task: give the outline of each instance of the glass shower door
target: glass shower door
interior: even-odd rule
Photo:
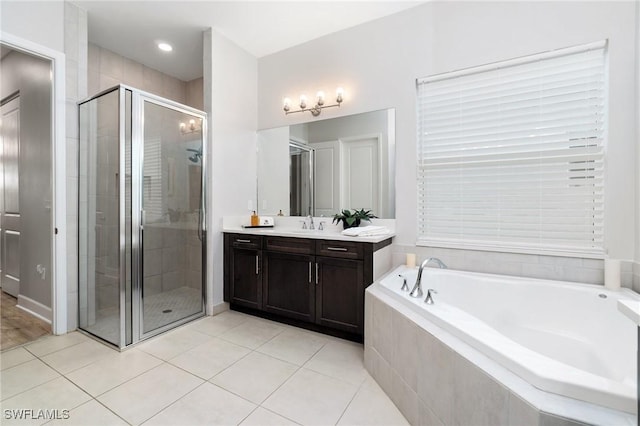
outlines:
[[[140,187],[142,192],[141,235],[141,255],[142,261],[140,290],[141,300],[141,337],[159,331],[173,323],[201,314],[203,310],[203,233],[201,228],[203,200],[202,193],[202,158],[203,136],[201,118],[157,101],[143,100],[144,125],[142,139],[142,169]]]

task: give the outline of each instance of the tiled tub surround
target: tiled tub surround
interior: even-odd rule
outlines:
[[[474,347],[472,342],[465,342],[448,330],[421,307],[423,301],[415,302],[404,294],[399,294],[376,282],[367,289],[365,304],[365,366],[412,424],[461,424],[488,425],[511,424],[527,425],[542,424],[571,424],[636,425],[636,415],[540,390],[494,360],[492,354],[484,354]],[[493,303],[484,303],[477,297],[463,294],[455,297],[469,297],[471,305],[479,305],[481,309],[494,307],[496,301],[501,301],[503,295],[492,296]],[[454,312],[458,308],[446,304],[447,290],[435,295],[435,305],[444,311]],[[631,364],[635,367],[635,338],[629,338]],[[478,338],[492,348],[495,344],[496,336]],[[395,270],[384,278],[400,284]],[[424,276],[425,289],[438,285]],[[496,319],[507,325],[513,324],[515,320],[504,317]],[[477,327],[481,321],[467,317],[467,324]],[[625,385],[635,388],[635,371]],[[514,309],[522,310],[524,304],[515,300]],[[625,318],[631,332],[636,333],[632,323]],[[615,305],[610,315],[619,315]],[[511,349],[520,346],[511,340]],[[635,410],[635,404],[629,404],[628,410]],[[585,354],[574,349],[573,355]],[[551,307],[553,299],[545,307]]]
[[[565,281],[588,284],[597,284],[602,285],[604,281],[604,262],[600,259],[595,259],[501,252],[432,247],[418,247],[414,245],[393,244],[393,264],[397,266],[405,263],[406,253],[415,253],[418,259],[425,259],[429,257],[436,257],[443,260],[449,268],[459,270]],[[630,260],[621,260],[621,285],[640,293],[640,262],[634,262]]]

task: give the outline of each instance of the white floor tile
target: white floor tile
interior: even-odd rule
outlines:
[[[407,421],[385,393],[371,377],[367,377],[363,384],[339,421],[338,425],[360,425],[364,426],[385,425],[410,425]]]
[[[95,397],[161,364],[163,361],[137,349],[131,349],[123,352],[112,351],[112,354],[96,362],[67,374],[67,377],[76,384]]]
[[[163,409],[200,385],[204,381],[175,367],[165,363],[113,389],[98,397],[98,401],[131,424],[139,424],[153,416]]]
[[[183,328],[173,331],[171,331],[166,334],[153,338],[135,347],[140,350],[162,359],[167,360],[187,351],[206,342],[210,337],[206,335],[188,328]]]
[[[72,332],[67,334],[59,336],[53,335],[45,337],[25,346],[26,349],[34,355],[40,357],[71,346],[86,342],[92,339],[78,332]]]
[[[64,410],[71,410],[77,407],[91,399],[89,395],[74,385],[64,377],[59,377],[55,379],[31,389],[16,396],[2,402],[3,417],[2,421],[2,425],[21,425],[42,424],[50,418],[33,418],[30,420],[12,418],[7,420],[6,416],[7,410],[11,410],[12,414],[16,410],[34,410],[34,413],[40,410],[57,410],[60,414]]]
[[[66,374],[100,360],[108,356],[113,354],[114,350],[102,344],[92,340],[84,342],[49,354],[41,357],[42,360],[56,370],[63,374]]]
[[[335,378],[346,381],[357,386],[361,384],[368,375],[364,367],[363,360],[364,351],[362,345],[350,342],[330,341],[321,348],[304,366],[304,367]]]
[[[35,359],[35,358],[32,354],[22,347],[17,348],[6,351],[0,353],[0,369],[3,370],[10,368],[28,361]]]
[[[297,373],[277,390],[264,402],[263,406],[272,411],[296,422],[307,425],[322,425],[335,424],[339,419],[356,392],[357,387],[342,381],[302,368]]]
[[[145,425],[188,425],[192,426],[201,425],[237,425],[255,409],[255,405],[210,383],[205,383],[164,410],[149,420]]]
[[[310,359],[323,345],[329,341],[328,339],[309,333],[302,331],[290,330],[286,330],[255,350],[260,352],[297,365],[302,365]]]
[[[298,424],[277,414],[265,409],[261,407],[259,407],[249,415],[240,425],[245,426],[294,426]]]
[[[39,360],[35,359],[2,371],[2,379],[0,385],[0,397],[5,400],[25,391],[52,380],[61,375],[57,372]]]
[[[93,399],[70,411],[68,419],[54,420],[46,424],[49,426],[85,426],[89,425],[94,426],[124,426],[128,425],[125,421],[116,415],[111,411],[95,400]]]
[[[294,373],[299,367],[293,364],[288,363],[257,352],[252,352],[213,378],[211,382],[244,398],[257,404],[261,403]]]
[[[232,343],[252,349],[254,349],[270,340],[285,330],[285,328],[275,323],[268,321],[251,319],[236,327],[218,336],[218,338],[226,340]]]
[[[210,338],[207,342],[169,360],[170,363],[204,379],[207,380],[248,354],[250,351],[248,348],[242,347],[217,338]]]
[[[187,327],[193,330],[212,336],[216,336],[242,324],[252,318],[251,316],[232,311],[226,311],[215,316],[205,318],[195,322]]]

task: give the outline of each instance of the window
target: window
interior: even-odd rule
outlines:
[[[606,131],[606,41],[420,79],[417,83],[418,139],[418,245],[564,255],[597,256],[603,254],[604,154]]]

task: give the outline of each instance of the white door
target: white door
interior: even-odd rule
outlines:
[[[0,110],[0,152],[2,156],[2,165],[0,169],[0,195],[1,199],[0,204],[0,283],[2,290],[16,298],[19,292],[20,276],[20,217],[19,194],[19,163],[20,141],[20,101],[18,95],[10,100],[2,103]]]
[[[361,209],[370,210],[376,215],[380,215],[381,209],[379,192],[380,184],[379,180],[380,136],[363,136],[349,138],[340,140],[341,152],[341,177],[340,181],[341,207],[347,209]]]
[[[340,188],[339,184],[340,180],[340,155],[338,141],[330,141],[310,144],[314,148],[315,164],[314,194],[315,200],[315,216],[324,216],[328,217],[332,216],[340,211],[340,198],[339,194]]]

